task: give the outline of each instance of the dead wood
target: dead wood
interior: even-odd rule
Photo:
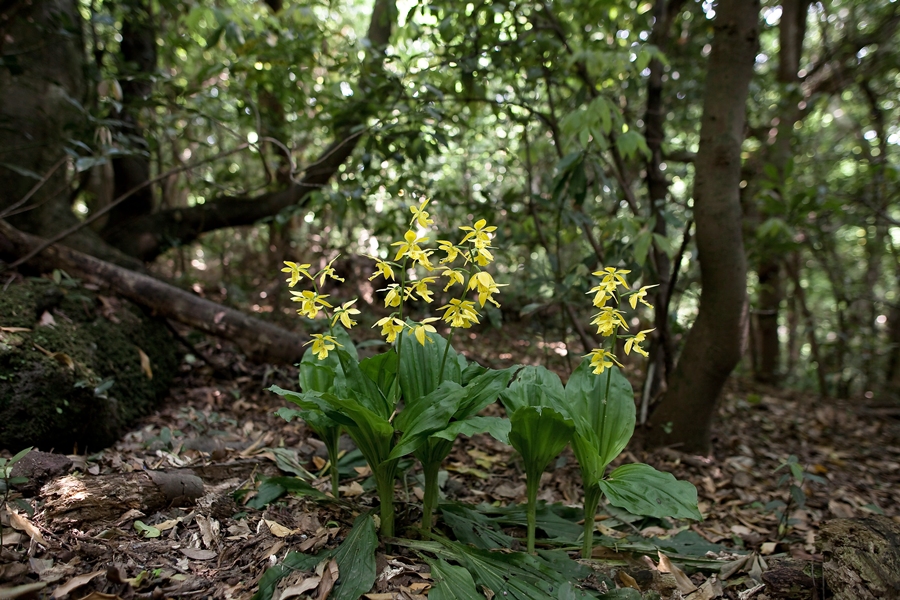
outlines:
[[[128,510],[135,510],[145,514],[150,514],[172,505],[192,503],[203,494],[203,481],[192,473],[171,473],[148,471],[130,473],[81,477],[67,476],[51,481],[42,488],[41,495],[46,500],[44,518],[50,526],[67,525],[76,526],[85,523],[117,521]]]
[[[286,330],[228,307],[204,299],[147,275],[128,270],[61,245],[57,244],[48,247],[28,264],[44,269],[58,268],[92,283],[110,288],[118,294],[138,304],[149,308],[158,315],[172,319],[206,333],[234,341],[247,356],[255,360],[282,363],[294,363],[302,357],[305,339]],[[44,239],[21,232],[0,219],[0,255],[23,256],[43,243]]]
[[[900,598],[900,525],[887,517],[874,515],[867,518],[837,519],[824,523],[820,530],[819,545],[825,561],[823,565],[826,582],[837,600],[864,600],[880,598]]]

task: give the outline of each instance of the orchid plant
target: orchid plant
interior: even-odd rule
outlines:
[[[700,519],[695,487],[644,464],[623,465],[606,474],[608,465],[622,452],[634,432],[635,410],[632,388],[621,372],[616,350],[621,336],[626,354],[649,355],[642,345],[653,329],[622,336],[629,328],[619,300],[627,299],[633,310],[646,302],[648,286],[632,291],[626,278],[630,271],[610,267],[593,272],[600,282],[590,290],[597,311],[591,322],[610,345],[592,349],[564,386],[558,376],[542,367],[519,367],[494,371],[469,362],[450,345],[456,331],[477,325],[487,302],[499,307],[496,296],[504,284],[497,284],[486,267],[494,261],[491,244],[497,228],[483,219],[459,228],[464,233],[459,243],[439,239],[435,247],[429,246],[428,229],[433,223],[425,201],[411,208],[412,217],[403,239],[392,243],[394,258],[374,257],[375,271],[369,280],[383,279],[384,306],[392,311],[375,323],[390,346],[386,351],[361,361],[346,330],[356,325],[356,298],[336,306],[321,291],[327,279],[339,280],[331,263],[313,275],[308,264],[284,263],[291,289],[305,281],[310,289],[291,292],[302,316],[328,319],[329,333],[313,334],[300,366],[300,393],[271,387],[298,407],[279,410],[284,418],[302,417],[328,447],[333,495],[338,496],[337,441],[343,430],[352,438],[371,468],[380,502],[381,529],[386,538],[394,535],[394,490],[399,460],[412,453],[422,464],[424,483],[422,529],[430,530],[438,498],[438,473],[458,434],[488,433],[520,453],[526,476],[527,551],[534,552],[537,496],[542,471],[570,443],[580,466],[585,496],[585,520],[582,555],[590,557],[596,510],[603,495],[612,504],[636,514]],[[408,318],[410,302],[434,303],[433,286],[443,279],[443,292],[459,291],[434,313],[416,322]],[[480,411],[500,397],[509,418],[478,416]],[[441,322],[450,327],[448,339],[439,335],[434,324]]]

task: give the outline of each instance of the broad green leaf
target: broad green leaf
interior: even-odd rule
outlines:
[[[378,543],[374,520],[371,515],[365,514],[357,518],[350,533],[334,554],[339,570],[339,579],[330,598],[334,600],[357,600],[363,594],[371,590],[376,578],[376,561],[375,552]]]
[[[398,359],[397,354],[392,348],[387,351],[371,357],[360,362],[360,370],[374,382],[386,399],[395,398],[396,394]]]
[[[394,421],[394,427],[403,433],[390,454],[389,459],[396,459],[415,451],[431,434],[446,427],[466,393],[464,388],[451,381],[444,381],[438,388],[424,397],[416,399],[407,398],[405,407],[397,416]]]
[[[561,507],[539,503],[536,509],[536,527],[541,530],[551,539],[564,540],[570,542],[574,542],[582,532],[582,526],[576,523],[583,518],[583,511],[574,508],[577,518],[567,519],[554,512]],[[498,525],[526,527],[526,505],[522,504],[503,507],[491,507],[483,504],[477,507],[494,520]]]
[[[455,539],[464,544],[469,544],[483,549],[506,548],[512,545],[513,538],[503,532],[497,520],[469,506],[459,503],[447,503],[439,505],[444,522],[453,532]]]
[[[511,427],[509,437],[510,443],[522,456],[526,472],[530,477],[535,476],[539,477],[550,461],[558,455],[570,441],[574,431],[572,420],[554,409],[546,406],[526,406],[515,411],[510,419]]]
[[[431,579],[435,584],[428,594],[429,600],[483,600],[484,596],[477,590],[472,576],[465,568],[451,565],[440,558],[427,561],[431,567]]]
[[[426,396],[434,391],[444,381],[461,383],[462,379],[456,352],[442,336],[426,331],[426,342],[424,346],[418,343],[415,337],[407,331],[404,335],[403,344],[399,363],[399,383],[405,401]],[[444,363],[443,374],[439,377],[442,360]],[[445,349],[448,355],[444,361]]]
[[[509,443],[509,433],[511,425],[509,420],[501,417],[492,417],[474,416],[461,421],[455,421],[450,423],[445,429],[435,432],[432,437],[440,438],[451,441],[455,440],[457,436],[461,434],[469,437],[481,433],[487,433],[499,441],[505,444]]]
[[[6,465],[10,466],[14,464],[26,456],[34,447],[29,447],[20,451],[7,461]]]
[[[599,375],[593,374],[588,360],[584,360],[570,377],[565,389],[567,410],[575,419],[576,431],[573,442],[573,448],[582,470],[585,485],[593,485],[601,479],[608,464],[622,452],[633,434],[635,422],[635,407],[631,385],[618,368],[614,367]]]
[[[495,598],[509,598],[517,600],[547,600],[557,598],[557,591],[570,580],[560,573],[559,566],[540,557],[518,552],[502,553],[470,547],[457,542],[439,538],[440,543],[446,548],[445,558],[451,558],[465,567],[477,584],[491,590]],[[589,593],[583,597],[588,598],[596,597]]]
[[[466,395],[453,417],[458,420],[465,419],[476,414],[488,405],[496,401],[502,391],[506,389],[508,383],[515,371],[515,367],[502,370],[486,370],[469,381],[465,386]]]
[[[514,380],[500,395],[501,400],[506,408],[508,414],[512,414],[521,407],[530,406],[548,406],[556,408],[561,407],[565,401],[565,391],[559,377],[554,373],[541,366],[528,366],[519,370]]]
[[[325,499],[329,497],[302,479],[295,477],[273,477],[263,481],[258,488],[257,493],[251,500],[247,502],[247,506],[258,510],[263,508],[286,493],[290,492],[319,499]]]
[[[677,480],[672,474],[658,471],[649,465],[639,463],[623,465],[614,470],[606,480],[602,480],[599,484],[610,503],[634,514],[658,517],[689,518],[699,520],[703,519],[697,507],[697,490],[691,483]]]
[[[339,398],[330,394],[322,394],[321,399],[331,408],[326,414],[330,417],[342,423],[351,437],[372,467],[376,466],[387,460],[391,450],[394,428],[389,421],[353,399],[347,399]]]
[[[346,380],[347,395],[370,411],[386,420],[390,417],[393,411],[393,403],[388,400],[375,382],[361,370],[358,362],[350,354],[338,348],[335,353],[339,356]]]

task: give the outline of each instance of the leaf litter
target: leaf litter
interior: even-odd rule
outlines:
[[[250,365],[234,355],[230,379],[199,363],[185,364],[168,403],[112,448],[74,462],[82,478],[152,471],[186,472],[203,480],[203,495],[194,503],[167,502],[142,512],[124,505],[116,519],[63,524],[49,518],[41,496],[10,499],[13,510],[3,513],[3,545],[0,551],[0,596],[72,598],[294,598],[491,598],[495,586],[507,585],[514,597],[542,597],[581,598],[586,591],[595,597],[636,598],[652,589],[663,598],[753,598],[765,593],[765,571],[789,560],[822,563],[815,544],[819,526],[827,519],[883,514],[897,520],[900,503],[900,421],[860,402],[828,400],[732,380],[723,397],[709,458],[666,449],[647,454],[629,448],[619,461],[644,462],[693,483],[699,492],[702,523],[640,518],[603,505],[596,521],[594,558],[587,567],[575,561],[581,497],[577,463],[567,450],[542,476],[536,558],[497,548],[524,548],[524,474],[510,448],[483,434],[460,439],[446,462],[438,538],[379,545],[370,513],[377,503],[365,465],[348,443],[338,466],[346,497],[331,500],[327,453],[298,420],[288,423],[273,414],[284,402],[263,390],[263,381],[289,387],[297,380],[294,369]],[[411,471],[399,487],[402,524],[416,523],[416,471]],[[790,456],[810,478],[803,479],[799,498],[782,476]],[[500,368],[513,363],[478,356],[489,351],[471,339],[469,357]],[[555,353],[557,371],[566,375],[566,365]],[[529,570],[543,578],[509,577]],[[494,405],[483,414],[500,414]]]

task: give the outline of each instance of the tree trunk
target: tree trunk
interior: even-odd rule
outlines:
[[[682,354],[669,383],[669,389],[650,421],[652,426],[646,441],[652,446],[677,445],[688,451],[708,451],[711,426],[718,398],[725,381],[741,357],[746,311],[746,266],[743,247],[740,199],[741,151],[744,134],[747,96],[758,47],[759,1],[723,0],[716,5],[715,32],[707,75],[699,150],[695,163],[694,210],[702,289],[698,316],[690,331]]]
[[[794,124],[802,117],[798,105],[802,97],[799,72],[805,34],[809,0],[783,0],[779,29],[779,65],[777,79],[783,90],[784,95],[779,113],[776,138],[769,150],[769,163],[775,167],[778,177],[774,190],[782,206],[786,205],[789,164],[792,158],[792,143],[794,139]],[[779,376],[781,346],[778,333],[780,308],[784,295],[782,254],[767,243],[760,243],[758,249],[756,270],[758,275],[759,287],[755,316],[757,327],[757,337],[755,351],[757,358],[755,376],[757,380],[771,384],[777,383]],[[782,211],[767,210],[764,203],[760,208],[759,217],[760,223],[771,217],[781,217]]]
[[[72,182],[67,177],[65,142],[66,138],[90,138],[83,113],[74,105],[85,100],[84,56],[79,16],[75,2],[68,0],[22,0],[3,4],[0,16],[0,47],[3,53],[4,67],[0,69],[0,208],[0,216],[17,227],[45,237],[51,236],[78,223],[71,209]],[[81,229],[67,242],[106,260],[134,266],[140,264],[108,246],[90,229]]]
[[[663,82],[664,66],[661,60],[654,58],[649,63],[650,73],[647,86],[647,106],[645,114],[645,136],[652,156],[648,162],[646,179],[650,205],[650,213],[654,218],[654,233],[667,237],[666,222],[663,214],[669,190],[669,182],[662,168],[665,113],[663,98]],[[664,388],[674,363],[674,351],[669,321],[668,300],[670,296],[671,274],[672,264],[668,256],[653,242],[651,251],[658,287],[653,290],[655,294],[654,304],[657,308],[655,315],[655,331],[651,342],[650,355],[654,364],[652,371],[653,376],[644,384],[650,388],[644,392],[644,396],[653,398]],[[649,41],[664,52],[668,49],[673,19],[684,4],[684,0],[657,0],[654,12],[655,21]]]
[[[98,285],[108,286],[118,294],[136,303],[150,308],[158,315],[178,321],[198,330],[234,341],[251,359],[291,364],[300,360],[304,352],[304,338],[271,324],[238,311],[201,298],[151,277],[122,268],[60,245],[52,245],[44,250],[34,261],[38,266],[64,269],[71,275],[81,277]],[[0,219],[0,254],[25,255],[45,240],[18,231]]]

